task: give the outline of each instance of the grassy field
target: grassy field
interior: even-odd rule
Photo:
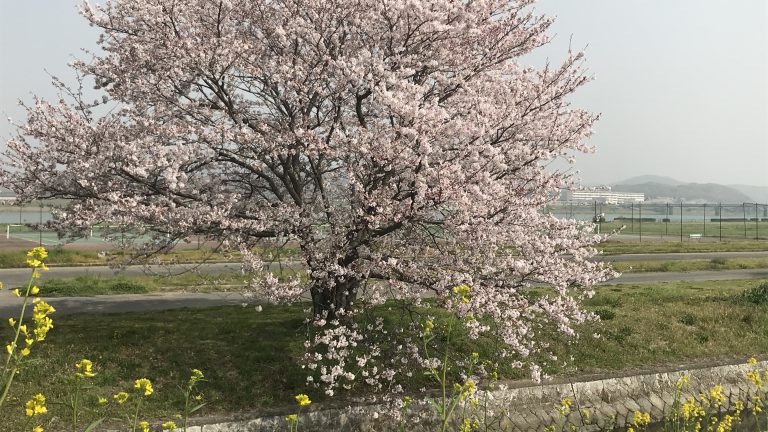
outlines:
[[[222,292],[237,291],[248,284],[247,278],[238,272],[221,273],[212,275],[199,274],[190,272],[175,276],[154,276],[150,275],[113,277],[83,276],[72,278],[52,279],[46,280],[40,285],[44,296],[51,297],[84,296],[122,294],[140,294],[154,292],[184,291],[189,292]],[[658,260],[623,262],[613,263],[613,268],[622,273],[714,271],[742,269],[757,269],[768,268],[768,258],[741,258],[731,259],[715,258],[706,260],[678,260],[666,261]],[[304,271],[292,270],[284,270],[279,274],[275,272],[279,279],[299,273],[303,275]]]
[[[197,292],[221,292],[238,291],[248,284],[248,279],[239,272],[231,272],[208,275],[190,272],[174,276],[155,276],[151,275],[111,277],[83,276],[72,278],[48,279],[41,283],[40,287],[43,295],[49,297],[86,296],[120,294],[140,294],[154,292],[170,292],[174,291]],[[281,279],[296,275],[307,276],[305,271],[285,269],[281,272],[274,271],[275,276]]]
[[[691,241],[686,238],[684,242],[666,241],[645,237],[642,243],[635,241],[629,242],[625,241],[609,240],[597,246],[605,255],[622,254],[651,253],[704,252],[757,251],[768,251],[768,241],[764,240],[756,241],[752,240],[702,241]],[[128,257],[116,252],[107,256],[101,255],[95,251],[53,248],[49,252],[48,264],[52,266],[107,265],[112,261],[122,262]],[[167,263],[231,262],[238,262],[240,258],[240,252],[214,252],[209,249],[177,249],[165,254],[158,255],[154,259]],[[0,256],[0,268],[16,268],[25,267],[25,255],[17,251],[1,251]],[[279,254],[285,260],[295,259],[299,251],[294,247],[286,248],[262,248],[254,251],[268,259]]]
[[[658,218],[659,222],[643,222],[627,220],[606,222],[600,223],[600,230],[604,233],[620,230],[622,234],[641,235],[649,240],[661,238],[680,238],[681,230],[685,241],[689,239],[689,234],[700,234],[704,237],[713,238],[733,239],[752,240],[759,239],[768,240],[768,221],[725,222],[721,223],[707,221],[705,225],[704,221],[694,222],[680,222],[673,219],[667,223],[662,222]]]
[[[119,294],[137,294],[167,291],[214,292],[228,291],[246,285],[243,275],[238,273],[226,273],[214,275],[190,274],[166,277],[160,276],[135,276],[113,277],[84,276],[73,278],[52,279],[42,282],[41,287],[43,295],[50,297],[85,296]]]
[[[617,262],[612,265],[614,269],[623,273],[646,272],[680,272],[734,270],[739,269],[759,269],[768,268],[768,258],[744,258],[734,259],[715,258],[706,260],[674,260],[666,261],[660,260],[650,261]]]
[[[644,239],[643,243],[635,242],[627,242],[612,240],[601,243],[596,247],[606,255],[627,254],[662,253],[712,252],[768,251],[768,241],[732,241],[734,240],[720,242],[714,241],[695,241],[674,242],[666,241],[662,242],[651,239]]]
[[[108,255],[101,255],[96,251],[50,248],[46,264],[53,266],[91,265],[109,265],[112,261],[121,263],[129,257],[119,252],[113,252]],[[176,249],[168,253],[156,255],[153,259],[166,263],[230,262],[239,262],[242,255],[238,252],[216,252],[209,249],[202,248],[200,249]],[[26,256],[18,251],[2,251],[0,255],[0,268],[16,268],[25,267]],[[278,251],[276,248],[261,248],[253,250],[266,259],[278,252],[283,259],[290,259],[296,255],[298,250],[294,248],[283,248]]]
[[[314,401],[324,402],[323,395],[304,386],[304,374],[298,363],[306,330],[303,323],[303,305],[290,306],[265,306],[260,313],[251,308],[233,307],[129,314],[54,316],[55,327],[46,341],[33,352],[32,360],[17,379],[10,405],[20,406],[33,394],[44,390],[50,401],[62,400],[67,376],[80,358],[94,360],[98,374],[85,400],[92,406],[98,396],[109,396],[131,386],[134,379],[147,376],[154,382],[156,391],[147,407],[147,418],[165,419],[179,411],[180,393],[176,386],[185,381],[191,367],[203,370],[210,381],[203,385],[203,394],[210,403],[203,411],[203,415],[249,412],[253,415],[288,411],[280,407],[292,406],[292,395],[306,391]],[[560,359],[574,358],[568,365],[559,363],[545,364],[545,373],[558,375],[652,368],[700,359],[745,358],[753,354],[768,353],[768,299],[762,304],[747,302],[742,295],[745,289],[758,286],[760,281],[688,282],[598,287],[596,296],[585,304],[602,318],[602,322],[583,325],[580,331],[584,336],[575,344],[563,344],[553,338],[554,350]],[[473,345],[465,338],[456,338],[462,352],[468,349],[486,352],[489,347]],[[504,369],[503,376],[510,379],[527,376],[524,371]],[[412,390],[425,384],[424,379],[416,378],[409,382]],[[0,338],[7,340],[11,330],[5,325],[0,332]],[[382,307],[377,312],[390,321],[392,312]],[[23,420],[20,416],[7,421],[11,426]]]
[[[154,292],[184,291],[189,292],[222,292],[237,291],[248,284],[247,278],[238,272],[211,274],[186,273],[175,276],[154,276],[150,275],[113,277],[83,276],[72,278],[50,279],[44,281],[41,285],[43,295],[49,297],[85,296],[123,294],[140,294]],[[768,268],[768,258],[749,258],[727,259],[716,258],[707,260],[644,261],[618,262],[613,264],[613,268],[622,273],[653,272],[681,272]],[[281,278],[304,272],[295,270],[285,270],[280,274],[275,274]]]

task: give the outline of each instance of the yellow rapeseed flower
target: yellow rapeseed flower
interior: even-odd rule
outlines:
[[[177,426],[174,421],[169,421],[162,424],[162,426],[164,431],[169,431],[173,430],[177,428]]]
[[[134,387],[139,390],[142,391],[144,396],[150,396],[153,392],[153,388],[150,380],[146,378],[136,379]]]
[[[744,406],[744,402],[740,400],[738,400],[737,402],[736,400],[734,407],[735,407],[734,414],[735,417],[740,418],[741,413],[743,410]]]
[[[193,369],[191,370],[192,374],[188,382],[188,387],[192,387],[198,382],[203,380],[204,376],[203,372],[198,369]]]
[[[44,430],[42,426],[38,425],[33,428],[32,432],[44,432]]]
[[[25,413],[27,417],[32,417],[43,414],[47,413],[47,409],[45,405],[45,396],[41,394],[36,394],[33,398],[26,402]]]
[[[125,403],[128,399],[129,398],[129,394],[125,392],[120,392],[116,394],[112,397],[117,401],[117,403],[121,405]]]
[[[12,293],[17,297],[21,297],[20,290],[17,288],[13,290],[12,289]]]
[[[295,396],[295,399],[300,406],[306,406],[311,404],[311,400],[309,398],[306,394],[299,394]]]
[[[53,321],[47,316],[57,311],[56,309],[44,301],[38,301],[33,308],[33,316],[32,318],[35,324],[35,328],[34,332],[36,341],[43,341],[48,332],[53,326]]]
[[[9,318],[8,321],[10,326],[13,327],[14,327],[16,323],[15,319],[11,318]]]
[[[639,411],[635,411],[634,413],[633,420],[633,425],[637,427],[642,427],[648,425],[650,422],[650,414],[648,413],[643,413]]]
[[[473,396],[476,391],[476,384],[474,380],[470,379],[468,379],[465,383],[462,388],[462,392],[460,398],[462,399]]]
[[[140,429],[141,427],[141,432],[149,432],[150,430],[150,426],[148,422],[146,421],[142,421],[139,423]]]
[[[755,357],[751,357],[747,360],[747,364],[751,366],[755,366],[757,363],[757,359]]]
[[[470,301],[469,296],[471,289],[468,285],[464,284],[457,286],[452,289],[454,294],[456,294],[460,298],[462,302],[467,303]]]
[[[83,377],[87,378],[94,377],[96,373],[92,372],[92,366],[93,366],[91,361],[87,359],[83,359],[74,365],[77,369],[76,376],[83,378]]]
[[[426,320],[424,324],[422,324],[423,330],[423,334],[426,335],[430,334],[432,330],[434,327],[434,323],[430,320]]]
[[[27,259],[25,262],[27,266],[33,268],[37,268],[41,266],[42,264],[42,262],[40,260],[36,259],[32,258],[34,259]]]
[[[472,432],[472,424],[470,419],[468,418],[464,418],[459,430],[461,432]]]
[[[682,407],[682,411],[683,419],[687,422],[705,414],[704,410],[698,405],[693,397],[688,397],[688,398]]]
[[[25,347],[20,352],[21,355],[23,356],[27,356],[31,353],[30,352],[29,348]]]
[[[760,371],[754,370],[752,371],[748,371],[746,374],[747,379],[755,385],[758,389],[758,390],[762,390],[764,383],[760,373]]]
[[[33,248],[26,253],[27,257],[40,260],[43,260],[48,257],[48,253],[46,249],[42,246],[38,246],[38,247]]]
[[[108,400],[106,398],[102,397],[98,397],[98,404],[101,406],[105,406],[108,402]]]
[[[298,422],[298,415],[296,414],[291,414],[286,417],[286,419],[290,424],[294,424]]]
[[[39,287],[35,286],[32,286],[30,290],[30,294],[32,295],[36,295],[38,294],[40,290]]]
[[[732,430],[734,417],[730,415],[725,415],[718,425],[716,432],[731,432]]]
[[[722,405],[726,398],[724,394],[722,386],[716,385],[710,390],[709,394],[710,398],[714,403],[718,407]]]

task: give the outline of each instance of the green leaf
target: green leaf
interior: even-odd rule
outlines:
[[[206,405],[207,405],[207,402],[203,402],[205,403],[202,403],[189,410],[189,414],[191,414],[195,412],[200,409]]]
[[[82,432],[91,432],[95,430],[95,428],[99,426],[104,420],[104,418],[102,418],[97,420],[96,420],[89,424],[88,427]]]

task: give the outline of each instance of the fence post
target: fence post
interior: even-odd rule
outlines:
[[[746,208],[746,204],[744,203],[742,204],[743,210],[743,220],[744,230],[744,234],[745,240],[747,237],[747,227]]]
[[[719,241],[722,242],[722,221],[723,217],[722,208],[722,203],[718,203],[719,215]]]
[[[755,203],[755,217],[756,215],[755,221],[756,231],[755,240],[759,240],[759,228],[758,224],[759,220],[758,209],[758,205],[759,204]]]
[[[680,238],[681,244],[683,241],[683,202],[681,198],[680,205]]]

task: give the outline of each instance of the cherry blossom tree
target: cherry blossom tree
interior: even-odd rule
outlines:
[[[86,103],[79,92],[58,84],[74,97],[56,102],[35,100],[16,138],[9,141],[2,181],[23,199],[58,198],[69,203],[57,212],[58,225],[71,229],[102,223],[151,228],[175,242],[194,235],[217,239],[240,249],[256,278],[254,288],[276,300],[291,300],[310,292],[316,319],[334,320],[369,303],[392,297],[417,301],[427,295],[447,299],[451,288],[463,283],[472,288],[471,301],[460,306],[465,314],[492,319],[510,352],[526,355],[533,343],[529,323],[534,316],[546,316],[568,335],[585,316],[579,300],[590,293],[591,286],[611,276],[611,270],[590,261],[597,239],[588,225],[556,218],[541,209],[572,181],[566,172],[547,168],[554,161],[592,150],[584,142],[596,117],[569,104],[569,96],[587,81],[580,53],[570,53],[562,64],[538,69],[521,65],[520,58],[546,43],[550,19],[537,15],[530,0],[114,0],[81,9],[84,17],[101,31],[98,54],[72,65],[81,78],[94,81],[102,99]],[[249,251],[264,238],[290,238],[298,244],[310,278],[284,281],[259,272],[263,262]],[[554,295],[534,300],[524,292],[533,284],[552,287]]]

